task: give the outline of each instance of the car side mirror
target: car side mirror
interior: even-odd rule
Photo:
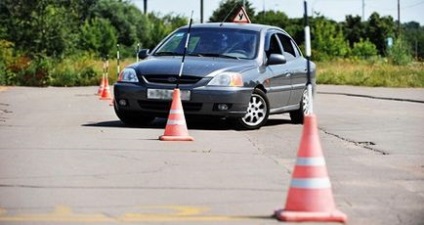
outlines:
[[[280,54],[271,54],[268,60],[268,63],[266,64],[270,65],[285,64],[287,61],[284,55]]]
[[[138,53],[138,58],[140,59],[144,59],[148,57],[149,55],[149,51],[151,50],[147,49],[141,49]]]

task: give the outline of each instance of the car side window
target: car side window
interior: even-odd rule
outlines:
[[[291,40],[292,45],[294,46],[294,50],[296,54],[295,56],[297,57],[301,57],[302,55],[301,51],[297,45],[294,41],[295,40]]]
[[[281,54],[283,53],[281,47],[280,43],[276,35],[275,34],[271,34],[269,39],[268,48],[266,51],[267,58],[268,57],[272,54]]]
[[[278,36],[279,39],[283,47],[284,53],[284,55],[288,61],[289,60],[293,59],[298,56],[297,55],[295,51],[292,43],[290,38],[287,36],[283,34],[279,33]]]

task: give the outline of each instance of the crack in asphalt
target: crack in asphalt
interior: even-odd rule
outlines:
[[[397,98],[389,97],[380,97],[368,95],[356,94],[345,93],[337,92],[316,92],[319,94],[337,95],[341,95],[353,97],[358,97],[374,99],[383,100],[395,101],[406,102],[419,103],[424,104],[424,100],[408,99]]]
[[[1,122],[5,123],[7,118],[8,117],[4,117],[3,114],[12,113],[14,112],[11,111],[6,109],[0,108],[0,122]],[[0,103],[0,106],[4,106],[8,107],[9,105],[10,104]]]
[[[318,129],[322,131],[326,134],[330,135],[346,142],[351,143],[357,146],[373,151],[382,155],[389,155],[389,153],[383,150],[381,150],[373,147],[371,147],[376,145],[377,144],[371,141],[354,141],[354,140],[343,137],[340,135],[333,133],[329,132],[322,128],[320,128]]]
[[[266,154],[264,148],[258,145],[253,139],[253,137],[252,137],[247,134],[244,135],[249,142],[250,143],[251,143],[254,148],[263,156],[267,158],[273,162],[277,165],[281,165],[281,164],[276,157],[271,156],[273,155]],[[285,169],[287,174],[291,175],[292,171],[290,169],[286,168]]]

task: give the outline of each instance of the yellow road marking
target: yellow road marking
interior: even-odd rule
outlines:
[[[168,212],[162,213],[126,213],[122,215],[114,216],[107,216],[103,214],[83,214],[75,213],[70,207],[64,206],[57,206],[51,213],[31,214],[21,214],[9,215],[5,209],[0,208],[0,222],[68,222],[91,223],[107,222],[110,223],[122,223],[129,222],[127,223],[140,222],[183,222],[188,221],[192,222],[223,221],[231,221],[252,219],[252,217],[234,216],[208,215],[204,214],[209,209],[204,207],[174,206],[158,206],[142,207],[142,209],[148,211],[165,210]]]

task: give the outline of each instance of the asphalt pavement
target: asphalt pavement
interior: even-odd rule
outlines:
[[[56,88],[2,87],[0,91],[0,224],[253,224],[295,224],[278,222],[273,216],[273,211],[284,208],[303,126],[291,124],[288,115],[273,115],[265,127],[252,131],[235,131],[223,121],[188,121],[189,132],[196,140],[192,142],[162,142],[157,138],[164,133],[165,119],[158,119],[152,125],[135,128],[125,127],[115,116],[109,101],[100,101],[96,95],[97,87]],[[424,225],[424,112],[424,89],[411,89],[373,88],[325,85],[318,87],[314,108],[317,116],[320,139],[331,183],[336,207],[348,216],[348,224],[356,225],[365,224],[393,224]]]

